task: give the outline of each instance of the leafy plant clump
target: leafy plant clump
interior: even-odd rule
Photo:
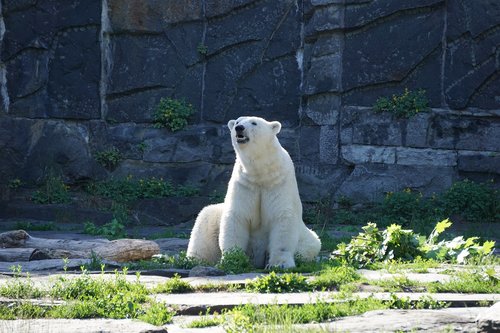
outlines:
[[[108,198],[120,203],[127,203],[134,200],[144,198],[156,198],[178,196],[193,196],[199,194],[199,189],[188,185],[175,185],[168,181],[154,177],[143,179],[135,179],[131,176],[121,179],[114,179],[98,182],[91,183],[86,186],[86,191],[90,194],[103,197]]]
[[[221,270],[229,274],[239,274],[249,272],[253,270],[254,268],[249,258],[243,250],[239,248],[234,248],[227,251],[223,254],[221,259],[219,263],[216,267]]]
[[[400,118],[409,118],[422,111],[426,111],[428,108],[428,101],[425,90],[419,90],[415,92],[411,91],[406,88],[404,92],[400,95],[393,95],[392,98],[382,97],[376,101],[373,107],[374,111],[378,113],[383,112],[389,112]]]
[[[103,236],[109,239],[118,239],[127,237],[127,233],[123,224],[119,222],[115,217],[112,221],[101,226],[100,227],[91,222],[84,222],[84,233],[92,235]]]
[[[451,240],[444,240],[438,241],[439,236],[452,224],[447,218],[438,223],[428,238],[422,237],[411,230],[405,230],[399,225],[393,224],[383,231],[379,230],[375,223],[370,223],[362,228],[364,232],[355,237],[347,244],[343,243],[338,245],[337,250],[332,253],[333,257],[339,258],[356,267],[363,267],[372,263],[393,260],[411,261],[419,257],[441,261],[450,261],[462,264],[471,260],[480,261],[491,253],[495,245],[495,241],[486,241],[481,245],[477,243],[478,237],[471,237],[465,240],[462,235]]]
[[[134,263],[130,263],[129,267],[133,269],[153,269],[168,268],[187,269],[191,269],[196,266],[202,265],[203,266],[207,266],[208,264],[201,260],[187,256],[185,251],[181,251],[175,255],[171,255],[161,254],[153,256],[152,260],[146,261],[142,261]]]
[[[466,221],[473,222],[489,222],[500,221],[500,195],[498,191],[484,184],[475,183],[469,180],[465,180],[454,183],[451,188],[446,191],[443,196],[443,202],[447,215],[458,215],[463,217]]]
[[[64,183],[61,178],[50,173],[46,178],[43,184],[39,190],[35,191],[32,195],[32,199],[35,203],[42,204],[58,204],[67,203],[71,201],[68,190],[69,190],[69,186]]]
[[[276,293],[297,292],[308,291],[312,289],[306,278],[302,274],[292,273],[277,274],[273,271],[268,274],[257,278],[247,283],[246,288],[248,291],[264,293]]]
[[[153,290],[154,293],[185,293],[192,292],[193,290],[192,286],[187,282],[183,280],[182,280],[180,276],[176,274],[174,277],[161,284],[158,284]]]
[[[182,129],[187,126],[189,117],[194,114],[194,110],[192,105],[187,103],[182,100],[178,100],[170,98],[161,98],[159,103],[153,115],[154,127],[159,128],[167,127],[174,132]]]
[[[112,170],[114,170],[118,165],[122,159],[123,157],[120,151],[115,147],[110,147],[112,148],[102,151],[100,151],[95,154],[95,158],[97,162],[107,169]]]

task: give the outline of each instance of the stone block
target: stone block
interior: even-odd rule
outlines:
[[[340,105],[341,101],[340,102],[341,97],[338,95],[326,95],[322,94],[320,95],[314,95],[307,98],[307,103],[304,111],[307,118],[311,120],[314,124],[319,125],[334,125],[338,123]]]
[[[488,109],[499,109],[500,101],[496,98],[498,94],[498,78],[492,79],[493,74],[498,68],[498,55],[495,50],[500,41],[500,35],[498,31],[491,33],[498,23],[497,18],[500,14],[500,9],[496,1],[491,0],[466,3],[455,1],[449,2],[447,6],[447,24],[446,35],[447,43],[445,63],[444,90],[447,104],[452,108],[461,109],[468,107],[476,107]]]
[[[249,7],[253,5],[254,0],[241,0],[229,1],[209,0],[205,0],[205,12],[207,17],[211,18],[215,16],[221,16],[225,15],[230,14],[230,12],[238,8],[244,7],[248,6]]]
[[[396,147],[382,147],[378,146],[358,145],[343,145],[341,148],[341,152],[343,160],[350,164],[377,163],[394,164],[396,155]]]
[[[116,35],[111,38],[112,59],[112,63],[107,90],[108,95],[130,93],[150,89],[172,88],[176,86],[185,73],[186,69],[183,63],[182,58],[168,40],[163,34],[153,35],[145,34],[147,35]]]
[[[403,134],[403,146],[423,148],[428,147],[428,132],[430,120],[432,116],[431,112],[421,112],[416,115],[406,120],[405,132]]]
[[[421,192],[425,195],[430,195],[434,193],[438,193],[451,186],[453,182],[458,178],[454,167],[424,166],[411,166],[392,164],[361,164],[355,166],[354,170],[341,184],[335,194],[336,199],[342,196],[350,197],[356,203],[371,202],[383,199],[385,193],[390,192],[400,191],[406,188],[410,188]]]
[[[338,126],[321,126],[320,130],[319,145],[319,159],[321,163],[330,164],[337,164],[339,157],[339,145]]]
[[[53,46],[55,41],[62,33],[75,27],[95,28],[101,21],[101,0],[72,0],[63,2],[53,1],[44,1],[35,5],[18,1],[7,1],[3,4],[2,9],[3,18],[5,26],[5,33],[3,37],[2,52],[1,56],[3,61],[10,60],[11,57],[18,55],[21,51],[29,49],[50,50]],[[26,28],[29,21],[30,28]],[[97,41],[98,37],[96,34],[95,38]]]
[[[110,177],[119,178],[126,177],[130,175],[136,178],[148,178],[152,177],[161,178],[171,181],[176,184],[183,184],[195,186],[200,189],[202,195],[211,195],[215,192],[224,194],[227,188],[227,184],[230,178],[233,164],[216,164],[208,162],[180,163],[155,163],[133,160],[125,160],[111,173]]]
[[[221,136],[221,131],[216,130],[218,128],[196,126],[177,133],[166,133],[162,136],[157,136],[153,138],[144,140],[145,148],[143,158],[145,162],[162,163],[168,162],[183,163],[220,160],[224,155],[223,151],[228,152],[232,149],[229,137]]]
[[[342,58],[339,54],[335,54],[311,59],[311,64],[305,73],[304,85],[303,90],[306,95],[310,95],[327,92],[341,92],[341,66]]]
[[[371,109],[365,108],[345,108],[343,112],[346,114],[340,127],[344,130],[348,127],[352,127],[352,143],[366,145],[375,145],[400,146],[402,143],[402,128],[404,128],[404,120],[398,119],[388,113],[383,113],[377,114],[372,112]]]
[[[452,150],[430,149],[406,148],[400,147],[396,147],[396,163],[400,165],[443,166],[457,166],[457,152]]]
[[[108,0],[108,6],[111,29],[115,32],[120,32],[124,31],[131,32],[162,32],[168,25],[186,21],[201,20],[203,13],[202,6],[202,2],[195,0],[188,0],[181,3],[174,1],[167,1],[157,0],[147,1],[125,0]]]
[[[306,36],[309,36],[324,32],[342,28],[342,23],[344,11],[344,6],[340,5],[330,4],[332,5],[323,6],[316,8],[313,13],[312,17],[305,26],[305,30]]]
[[[84,125],[51,120],[45,121],[39,120],[32,123],[28,136],[29,140],[29,151],[20,170],[21,178],[26,180],[35,181],[39,181],[44,179],[48,172],[52,172],[56,175],[62,175],[65,182],[74,182],[86,179],[91,179],[99,175],[99,167],[90,152],[89,145],[89,135],[88,128]]]
[[[100,47],[97,28],[93,27],[77,28],[65,32],[58,37],[49,64],[49,68],[47,89],[51,105],[48,109],[48,115],[52,118],[81,119],[100,119],[100,99],[99,84],[101,76],[101,70],[100,61],[96,60],[90,61],[90,59],[100,59]]]
[[[318,126],[302,126],[299,130],[299,152],[300,154],[298,158],[301,161],[318,161],[320,148],[320,136],[321,128]]]
[[[299,94],[300,76],[295,57],[291,55],[283,58],[261,62],[261,54],[264,46],[260,43],[254,42],[227,51],[215,57],[207,63],[205,82],[211,82],[204,87],[204,108],[211,111],[203,114],[203,119],[222,123],[243,115],[254,115],[274,120],[279,120],[283,122],[290,122],[296,119],[300,101]]]
[[[500,122],[495,118],[491,119],[479,117],[467,116],[463,116],[451,113],[441,113],[433,116],[430,121],[429,134],[429,146],[435,148],[487,151],[498,151],[498,142],[500,142]]]
[[[326,35],[320,35],[314,42],[311,52],[312,57],[318,58],[323,56],[337,54],[341,54],[343,45],[343,41],[344,37],[341,33],[333,33]]]
[[[162,88],[158,89],[142,90],[134,93],[120,94],[107,98],[107,110],[105,119],[111,123],[122,123],[126,122],[145,123],[150,123],[153,121],[156,108],[162,98],[170,97],[173,93],[172,89],[166,88]]]
[[[371,105],[380,96],[400,92],[404,89],[399,85],[395,91],[385,91],[384,86],[379,84],[386,83],[403,82],[416,76],[421,75],[419,71],[431,60],[439,60],[439,53],[435,53],[441,46],[444,17],[442,7],[431,7],[421,11],[401,11],[401,15],[388,16],[387,19],[381,20],[377,19],[363,27],[346,34],[342,63],[343,72],[349,75],[344,75],[342,84],[345,91],[353,90],[351,96],[347,96],[350,105]],[[418,81],[427,82],[428,86],[420,87],[409,86],[410,89],[425,88],[430,91],[440,91],[440,85],[439,80],[416,80]],[[383,2],[389,6],[406,6],[401,4],[407,2]],[[413,47],[406,47],[408,40],[412,40]],[[380,0],[376,5],[385,7]],[[416,2],[412,0],[411,4],[415,6]],[[363,91],[357,91],[352,89],[363,89]],[[373,15],[377,15],[378,11],[374,11]],[[436,72],[430,73],[436,76]],[[435,70],[435,66],[431,67]]]
[[[482,332],[486,333],[493,332],[491,333],[500,331],[500,302],[497,302],[492,306],[478,314],[476,321],[478,332]]]
[[[208,55],[218,53],[222,50],[246,43],[261,42],[263,50],[269,47],[275,47],[271,44],[279,43],[283,47],[289,49],[300,44],[300,25],[298,20],[301,16],[295,1],[290,0],[280,1],[265,0],[256,5],[244,6],[226,15],[222,15],[213,20],[209,20],[206,35],[205,43],[209,49]],[[296,23],[291,26],[289,20],[291,16]],[[211,3],[207,7],[207,12],[211,12],[212,8]],[[286,36],[286,30],[279,30],[287,27],[291,29]],[[276,33],[277,40],[272,39]],[[285,41],[293,41],[291,45]],[[233,6],[228,3],[225,7]]]
[[[362,5],[356,6],[347,6],[345,12],[345,27],[349,28],[360,27],[364,26],[368,24],[373,24],[374,21],[394,15],[398,13],[402,14],[409,11],[418,12],[424,12],[431,10],[435,7],[444,3],[444,0],[420,0],[398,1],[375,0],[375,1],[368,2],[362,1]]]
[[[458,171],[475,172],[480,172],[490,174],[500,174],[500,152],[491,152],[469,151],[458,151]]]
[[[331,199],[332,195],[336,191],[339,184],[348,176],[349,172],[347,166],[337,165],[333,165],[317,164],[312,161],[306,161],[302,162],[296,162],[295,167],[300,196],[303,202],[316,202],[323,199]]]

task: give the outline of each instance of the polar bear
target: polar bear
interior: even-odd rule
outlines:
[[[293,163],[289,155],[279,142],[277,136],[281,129],[281,124],[277,121],[270,122],[258,117],[242,117],[228,122],[233,147],[237,155],[224,203],[207,206],[202,209],[197,218],[191,234],[187,252],[188,256],[204,260],[212,264],[217,263],[225,252],[234,248],[241,248],[251,257],[255,267],[275,266],[283,268],[295,267],[294,255],[297,254],[306,260],[314,260],[321,248],[321,243],[315,232],[307,228],[302,219],[302,206],[299,195]]]

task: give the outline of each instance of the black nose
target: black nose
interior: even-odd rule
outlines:
[[[246,128],[242,125],[238,125],[235,127],[235,131],[237,132],[241,132]]]

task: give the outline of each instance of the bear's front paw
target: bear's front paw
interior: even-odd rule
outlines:
[[[268,266],[271,267],[277,267],[282,269],[291,268],[295,267],[295,263],[292,255],[285,252],[281,252],[279,256],[273,257],[270,258]]]

